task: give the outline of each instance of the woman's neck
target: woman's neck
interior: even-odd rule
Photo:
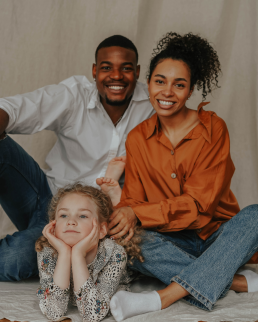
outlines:
[[[180,111],[180,112],[169,117],[159,116],[159,120],[161,125],[161,127],[164,133],[168,134],[178,131],[176,130],[181,130],[184,123],[188,120],[189,110],[185,105]]]

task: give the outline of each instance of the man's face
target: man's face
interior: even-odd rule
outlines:
[[[137,66],[135,51],[128,49],[114,46],[112,47],[102,48],[98,51],[97,58],[97,63],[93,65],[93,76],[96,80],[96,85],[101,98],[101,101],[105,108],[105,104],[116,106],[121,106],[129,102],[135,88],[137,80],[139,76],[140,66]]]

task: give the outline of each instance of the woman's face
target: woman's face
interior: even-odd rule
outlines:
[[[159,63],[154,70],[152,74],[151,78],[148,83],[148,87],[150,99],[151,104],[159,116],[164,117],[170,117],[181,112],[185,106],[185,102],[192,93],[193,89],[194,88],[190,89],[190,70],[187,64],[182,61],[175,60],[168,58]]]

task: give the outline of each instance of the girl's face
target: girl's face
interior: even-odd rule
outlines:
[[[93,226],[93,220],[95,217],[98,221],[97,207],[91,198],[81,194],[75,193],[70,193],[61,199],[58,205],[55,218],[56,219],[55,234],[56,237],[62,240],[68,245],[72,247],[77,243],[84,238],[89,235],[92,230]],[[100,224],[99,238],[103,238],[105,234],[103,236],[103,227],[101,227],[107,223]]]
[[[189,67],[185,63],[181,61],[176,60],[170,59],[166,59],[158,64],[152,74],[151,78],[148,82],[148,86],[150,101],[153,107],[159,116],[168,117],[172,116],[182,111],[185,106],[185,102],[192,92],[194,88],[190,89],[190,72]]]

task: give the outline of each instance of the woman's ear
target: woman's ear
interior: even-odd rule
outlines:
[[[106,236],[108,231],[107,222],[104,222],[100,224],[100,228],[99,232],[100,232],[99,238],[102,239]]]

